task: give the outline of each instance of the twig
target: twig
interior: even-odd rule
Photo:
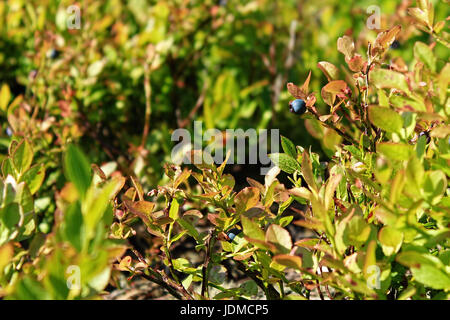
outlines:
[[[333,298],[329,290],[329,288],[328,284],[325,284],[325,289],[329,298],[331,299],[329,300],[333,300]],[[323,275],[323,271],[322,266],[319,266],[321,274],[322,275]]]
[[[142,136],[141,147],[142,148],[144,147],[148,136],[150,123],[151,109],[151,95],[150,74],[151,72],[148,63],[145,63],[144,67],[145,71],[144,80],[145,100],[146,104],[145,113],[145,120],[143,132]]]
[[[278,102],[283,84],[287,82],[287,71],[293,66],[294,62],[294,57],[293,52],[295,47],[296,37],[297,20],[292,20],[290,25],[289,40],[287,48],[287,55],[286,60],[284,65],[285,73],[278,73],[275,78],[272,87],[272,108],[274,108]],[[268,69],[273,73],[277,73],[276,62],[272,61],[272,66]]]
[[[249,277],[265,292],[266,296],[269,300],[278,300],[280,299],[280,295],[276,289],[270,284],[267,285],[267,288],[264,284],[263,281],[258,278],[258,274],[256,272],[249,270],[247,270],[245,265],[241,262],[239,261],[235,261],[239,270],[241,271]]]
[[[206,250],[205,257],[202,269],[202,280],[201,295],[207,298],[209,297],[208,285],[209,269],[210,258],[211,248],[214,244],[213,234],[213,230],[210,230],[209,233],[208,237],[206,241]]]
[[[171,295],[178,299],[183,300],[193,300],[193,298],[182,285],[176,283],[171,279],[162,271],[153,270],[138,251],[132,248],[132,252],[135,254],[139,261],[147,265],[147,270],[150,274],[148,275],[141,271],[135,272],[144,278],[161,286],[167,290]]]
[[[168,263],[168,267],[173,278],[177,283],[180,283],[178,276],[177,276],[173,267],[173,263],[170,251],[170,240],[172,228],[173,224],[170,224],[169,228],[167,228],[167,231],[163,240],[164,252],[165,256],[167,257]]]
[[[431,33],[431,34],[436,40],[437,41],[448,48],[450,48],[450,43],[446,40],[440,36],[433,30]]]
[[[136,272],[145,279],[154,283],[155,283],[164,288],[173,296],[177,299],[181,300],[183,299],[182,295],[177,292],[177,291],[162,280],[157,278],[152,275],[148,275],[142,272]]]
[[[322,299],[320,300],[325,300],[324,297],[324,296],[320,288],[320,284],[319,280],[316,279],[317,286],[317,290],[320,298]]]
[[[194,107],[186,118],[177,122],[180,129],[185,127],[191,122],[198,110],[203,104],[206,94],[207,87],[206,80],[203,85],[202,91],[196,102],[195,106]],[[179,112],[179,109],[176,110]]]
[[[348,134],[344,132],[338,128],[332,123],[328,123],[325,121],[320,120],[320,115],[313,109],[315,108],[309,108],[308,110],[315,116],[318,121],[328,128],[333,130],[346,140],[348,142],[354,145],[358,145],[358,144],[355,139],[354,139]]]

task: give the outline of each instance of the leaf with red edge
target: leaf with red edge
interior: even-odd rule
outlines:
[[[337,95],[346,92],[348,87],[345,81],[341,80],[335,80],[330,82],[322,88],[321,94],[323,99],[328,105],[333,106]]]
[[[309,84],[311,75],[311,71],[310,71],[307,78],[301,88],[302,92],[306,94],[304,95],[307,95],[309,90]]]
[[[379,33],[376,39],[373,47],[371,51],[371,55],[374,56],[377,54],[383,54],[390,46],[394,41],[396,37],[401,30],[401,25],[397,25],[386,31]]]
[[[351,71],[355,72],[359,72],[362,71],[363,67],[365,62],[361,55],[357,54],[355,54],[352,58],[348,59],[347,58],[345,59]]]
[[[258,188],[254,187],[247,187],[242,190],[236,195],[234,200],[236,207],[236,211],[237,213],[241,213],[253,207],[259,202],[260,198],[260,192]]]
[[[117,265],[118,270],[125,271],[129,271],[129,267],[131,266],[132,258],[129,256],[127,256],[122,259],[121,260],[119,265]]]
[[[307,95],[297,86],[291,82],[290,81],[287,85],[288,92],[294,97],[297,99],[301,99],[305,100]]]
[[[322,70],[322,71],[325,75],[327,77],[328,81],[337,80],[339,76],[339,69],[334,65],[333,64],[326,61],[322,61],[317,63],[318,68]]]

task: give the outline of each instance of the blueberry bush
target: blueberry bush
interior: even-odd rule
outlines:
[[[0,136],[1,160],[0,195],[0,299],[110,299],[118,292],[129,292],[132,284],[145,282],[143,298],[191,299],[280,299],[289,300],[332,299],[448,300],[450,296],[450,126],[448,2],[425,0],[381,3],[380,28],[367,28],[366,2],[357,5],[350,1],[178,1],[86,1],[82,4],[65,1],[7,1],[0,3]],[[194,149],[185,156],[202,160],[193,164],[176,164],[171,160],[172,132],[179,127],[193,131],[193,120],[202,120],[207,128],[280,128],[280,151],[269,154],[274,166],[262,177],[233,164],[230,152],[222,163],[213,163],[206,152]],[[65,9],[74,4],[81,7],[81,29],[68,29],[66,23],[71,14]],[[151,293],[157,287],[162,294]]]

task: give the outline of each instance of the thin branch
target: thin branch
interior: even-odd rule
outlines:
[[[258,274],[256,272],[249,270],[248,271],[246,267],[242,262],[238,261],[235,261],[239,270],[241,271],[249,277],[265,292],[266,296],[269,300],[278,300],[280,299],[280,295],[276,289],[270,284],[267,285],[267,288],[264,284],[263,281],[258,278]]]
[[[193,300],[193,298],[185,288],[168,277],[163,271],[155,270],[150,267],[147,262],[137,250],[133,249],[131,251],[135,254],[139,261],[147,265],[147,270],[150,274],[148,275],[141,271],[135,273],[139,275],[146,279],[159,285],[164,288],[173,296],[178,299],[183,300]]]
[[[202,269],[202,280],[201,295],[207,298],[209,297],[208,284],[209,273],[210,265],[209,267],[210,260],[211,248],[214,244],[213,234],[213,230],[210,230],[209,233],[208,237],[206,240],[206,250],[205,257]]]
[[[324,297],[324,296],[320,288],[320,284],[319,280],[316,280],[317,285],[316,289],[317,288],[318,293],[321,300],[325,300]]]
[[[144,147],[148,136],[150,124],[151,108],[151,96],[150,73],[151,73],[149,64],[145,63],[144,67],[145,71],[144,80],[145,102],[146,103],[145,112],[145,120],[143,132],[142,136],[141,147],[142,148]]]
[[[179,128],[184,128],[191,122],[198,110],[203,104],[206,95],[207,87],[206,80],[203,85],[202,91],[196,102],[195,106],[194,107],[186,118],[182,120],[179,120],[178,123]],[[176,110],[179,112],[179,109]]]
[[[294,57],[293,53],[295,48],[296,36],[297,20],[292,20],[290,26],[289,37],[289,41],[287,47],[287,55],[284,66],[284,73],[278,73],[275,78],[272,87],[272,108],[274,108],[278,102],[283,84],[287,82],[288,70],[293,66],[294,62]],[[268,70],[272,73],[277,73],[276,62],[272,61],[272,64]],[[274,44],[272,48],[275,48]]]

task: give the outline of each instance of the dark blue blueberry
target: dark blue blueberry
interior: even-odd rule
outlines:
[[[395,40],[394,40],[390,47],[391,49],[395,49],[394,50],[399,48],[400,46],[400,45],[399,41]]]
[[[48,52],[48,57],[51,59],[55,59],[59,57],[60,53],[61,52],[53,48]]]
[[[234,228],[232,229],[227,233],[228,239],[229,237],[228,242],[232,242],[233,240],[236,236],[237,235],[241,232],[241,230],[237,228]]]
[[[306,104],[304,100],[300,99],[296,99],[289,103],[290,112],[300,115],[301,115],[306,112]]]

